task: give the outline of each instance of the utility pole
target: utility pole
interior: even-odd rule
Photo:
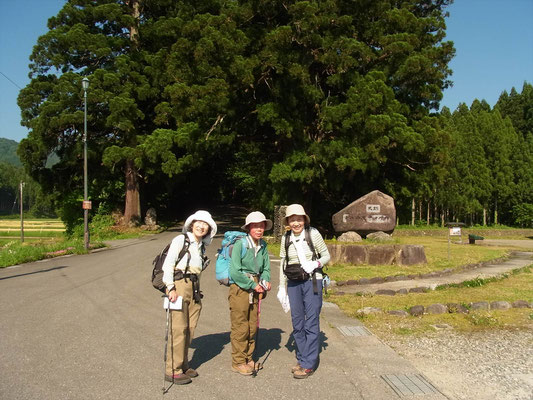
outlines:
[[[84,245],[86,250],[90,249],[89,248],[89,241],[88,218],[88,211],[91,207],[90,202],[88,201],[87,162],[87,90],[89,86],[89,81],[87,77],[82,78],[82,85],[84,92],[84,133],[83,137],[84,147],[84,199],[83,203],[84,217]]]
[[[21,243],[25,242],[24,241],[24,231],[23,212],[23,187],[25,183],[21,181],[19,186],[20,196],[20,212],[21,232]]]

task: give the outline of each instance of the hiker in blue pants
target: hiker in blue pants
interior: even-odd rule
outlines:
[[[320,345],[320,313],[322,305],[322,267],[329,262],[330,256],[324,240],[318,230],[309,226],[310,220],[303,207],[299,204],[293,204],[287,207],[283,224],[291,229],[282,238],[280,252],[280,285],[278,293],[278,298],[286,312],[291,311],[293,330],[293,336],[297,347],[296,352],[297,364],[290,369],[295,379],[303,379],[313,374],[318,364]]]

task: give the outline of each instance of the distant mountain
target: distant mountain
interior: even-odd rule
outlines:
[[[19,143],[13,140],[8,139],[4,138],[0,138],[0,162],[3,162],[17,166],[23,166],[19,158],[16,153]]]
[[[19,143],[13,140],[8,139],[4,138],[0,138],[0,162],[3,162],[20,167],[23,166],[17,154],[16,153]],[[59,161],[59,159],[56,153],[52,153],[48,158],[46,165],[47,168],[50,168]]]

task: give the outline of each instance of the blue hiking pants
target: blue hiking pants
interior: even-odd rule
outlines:
[[[287,289],[290,302],[291,314],[293,329],[293,334],[296,344],[296,357],[300,366],[306,369],[315,369],[317,365],[318,361],[320,346],[319,338],[320,332],[320,323],[319,318],[322,305],[322,279],[317,280],[317,294],[314,293],[312,280],[302,281],[295,281],[289,280]]]

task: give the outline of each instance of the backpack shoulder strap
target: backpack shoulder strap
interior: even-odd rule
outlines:
[[[291,243],[290,240],[291,231],[289,229],[285,234],[285,259],[288,264],[288,250]]]
[[[311,227],[306,227],[305,230],[305,238],[308,245],[313,254],[313,260],[315,260],[319,258],[319,256],[316,251],[313,244],[311,236]]]
[[[180,262],[183,257],[184,257],[186,253],[188,257],[187,262],[185,269],[186,272],[188,269],[191,256],[189,251],[190,241],[190,240],[187,234],[186,233],[182,236],[184,236],[184,242],[182,248],[179,253],[178,256],[175,266]]]

